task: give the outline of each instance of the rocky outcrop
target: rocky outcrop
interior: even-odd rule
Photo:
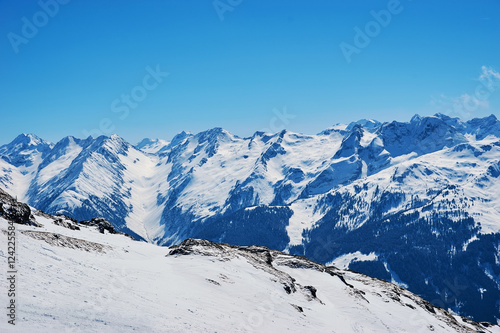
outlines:
[[[80,221],[79,224],[82,224],[88,226],[93,226],[98,228],[100,233],[104,233],[105,230],[112,234],[113,234],[117,233],[111,223],[105,219],[101,217],[96,217],[88,221]]]
[[[48,214],[42,211],[36,210],[32,213],[36,216],[44,217],[45,218],[54,220],[54,224],[73,230],[80,230],[80,227],[76,225],[78,224],[77,220],[72,218],[65,215],[54,215]]]
[[[132,236],[126,233],[116,231],[112,224],[104,218],[102,217],[96,217],[89,220],[91,221],[86,221],[86,220],[78,222],[78,224],[86,226],[95,227],[99,230],[100,233],[104,234],[106,230],[109,234],[117,234],[124,235],[134,240],[136,239]],[[57,225],[57,220],[56,223]]]
[[[26,230],[20,232],[30,237],[38,240],[42,240],[51,245],[90,252],[106,253],[107,250],[111,250],[113,248],[107,245],[80,239],[66,236],[55,233],[49,232],[45,232],[33,231]]]
[[[19,224],[25,224],[29,225],[40,226],[35,220],[32,214],[30,207],[26,204],[17,201],[17,200],[1,189],[0,190],[0,216],[7,220],[12,221]]]

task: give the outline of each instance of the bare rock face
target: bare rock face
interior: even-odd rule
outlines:
[[[111,250],[112,247],[98,243],[71,237],[66,236],[55,233],[49,232],[43,232],[26,230],[20,232],[30,237],[38,240],[42,240],[51,245],[90,252],[106,253],[107,250]]]
[[[134,240],[135,240],[134,237],[126,233],[116,231],[112,224],[104,218],[102,217],[96,217],[94,218],[93,218],[89,221],[85,220],[83,221],[79,221],[78,224],[86,226],[95,227],[99,230],[100,233],[104,234],[106,230],[109,234],[115,234],[124,235]]]
[[[19,202],[7,193],[0,188],[0,216],[7,220],[12,221],[19,224],[24,224],[36,226],[41,226],[35,220],[32,214],[30,207],[26,204]]]
[[[94,218],[93,218],[89,221],[80,221],[79,224],[83,224],[84,225],[97,227],[99,229],[100,233],[104,233],[106,229],[109,233],[113,234],[117,233],[111,223],[102,217],[96,217]]]

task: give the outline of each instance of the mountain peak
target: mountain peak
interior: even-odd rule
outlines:
[[[170,144],[171,147],[173,147],[181,143],[187,138],[192,136],[194,135],[190,132],[182,131],[174,136],[171,141]]]
[[[134,146],[139,149],[147,145],[153,144],[158,142],[159,139],[155,139],[145,138],[143,139]]]
[[[198,138],[199,142],[203,142],[210,141],[208,142],[217,141],[223,139],[231,139],[234,137],[231,133],[224,129],[220,127],[216,127],[199,133],[194,136]]]
[[[348,125],[339,123],[336,124],[318,133],[318,135],[329,135],[333,133],[343,133],[348,130],[347,129]]]
[[[500,123],[495,115],[491,114],[490,116],[482,118],[475,118],[470,120],[466,122],[467,130],[468,133],[475,134],[477,139],[482,139],[489,135],[493,135],[500,136]]]
[[[381,123],[375,120],[371,119],[360,119],[360,120],[353,122],[349,123],[346,128],[347,130],[351,130],[353,128],[358,125],[363,127],[367,129],[372,129],[377,127],[381,125]]]
[[[36,146],[42,144],[46,145],[50,145],[50,143],[42,139],[36,135],[31,133],[27,134],[23,133],[19,135],[10,143],[13,144],[24,144],[27,146]]]
[[[145,138],[135,145],[135,148],[144,152],[154,154],[158,152],[165,147],[169,145],[169,141],[164,140],[156,138],[155,139]]]
[[[43,151],[50,150],[53,146],[53,144],[44,140],[33,134],[26,134],[24,133],[19,135],[12,141],[6,145],[0,146],[1,150],[5,150],[10,152],[23,150],[28,149],[34,149],[39,151]]]
[[[491,116],[480,118],[474,118],[468,121],[471,123],[486,124],[490,125],[494,124],[498,121],[497,117],[493,114],[489,115]]]
[[[499,119],[493,114],[492,114],[489,116],[485,118],[490,119],[496,121]]]
[[[422,118],[419,114],[415,114],[411,119],[410,122],[418,122],[422,120]]]
[[[46,156],[53,146],[54,145],[44,140],[33,134],[27,134],[23,133],[15,138],[13,141],[8,144],[0,146],[0,154],[4,160],[18,167],[22,166],[27,167],[33,166],[36,159],[36,155]]]

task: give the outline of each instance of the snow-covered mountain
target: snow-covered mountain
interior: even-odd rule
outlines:
[[[153,154],[157,154],[160,150],[169,145],[169,142],[165,140],[159,139],[153,139],[145,138],[136,145],[135,147],[143,152]]]
[[[11,143],[0,147],[0,186],[38,209],[83,220],[102,215],[118,230],[159,245],[175,245],[187,238],[199,238],[239,245],[257,244],[307,257],[324,264],[332,262],[407,287],[435,304],[481,321],[495,322],[500,316],[500,123],[494,116],[465,122],[440,114],[430,117],[415,116],[408,122],[381,123],[369,120],[334,126],[316,135],[307,135],[283,131],[275,134],[259,132],[248,138],[240,138],[220,128],[216,128],[196,134],[181,132],[170,141],[144,140],[135,147],[117,136],[81,139],[68,137],[53,145],[31,135],[21,135]]]
[[[168,248],[136,241],[115,232],[112,226],[103,219],[95,219],[81,223],[64,216],[49,215],[18,202],[0,190],[0,234],[6,234],[11,220],[16,230],[17,255],[16,318],[14,327],[5,320],[0,321],[0,331],[5,332],[205,332],[375,332],[500,332],[500,326],[471,321],[434,306],[418,296],[399,286],[347,270],[321,265],[303,257],[290,255],[261,246],[242,247],[196,239],[187,239],[178,245]],[[10,302],[7,293],[0,293],[2,305]],[[1,278],[0,285],[1,290],[8,289],[6,278]],[[6,260],[6,254],[2,247],[0,254]]]

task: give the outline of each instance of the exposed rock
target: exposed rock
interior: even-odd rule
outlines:
[[[304,312],[302,307],[294,304],[290,304],[299,312],[302,313]]]
[[[98,228],[100,233],[104,233],[106,229],[109,233],[113,234],[117,233],[111,223],[105,219],[101,217],[96,217],[94,218],[93,218],[89,221],[81,221],[78,223],[84,225],[89,226],[93,226]]]
[[[123,235],[128,237],[133,240],[135,240],[136,239],[132,236],[126,233],[116,231],[111,223],[104,218],[102,217],[95,217],[89,221],[84,220],[77,223],[85,226],[96,227],[97,227],[100,233],[105,233],[105,230],[112,234],[114,234]],[[76,226],[74,227],[78,228],[80,227]],[[60,216],[64,216],[66,215],[62,215]],[[71,220],[75,221],[74,219]]]
[[[19,202],[7,193],[0,188],[0,216],[6,219],[15,223],[31,225],[35,226],[40,227],[41,225],[35,221],[34,216],[32,215],[30,207],[26,204]]]
[[[69,237],[62,235],[49,232],[27,231],[20,231],[25,235],[29,236],[35,239],[42,240],[49,244],[57,246],[65,247],[75,249],[83,250],[89,252],[94,252],[105,253],[105,249],[111,249],[110,246],[97,243],[80,239]]]
[[[45,218],[54,220],[54,224],[73,230],[80,230],[80,226],[77,226],[77,222],[76,219],[74,219],[65,215],[51,215],[39,210],[34,210],[33,214],[36,216],[44,217]]]

